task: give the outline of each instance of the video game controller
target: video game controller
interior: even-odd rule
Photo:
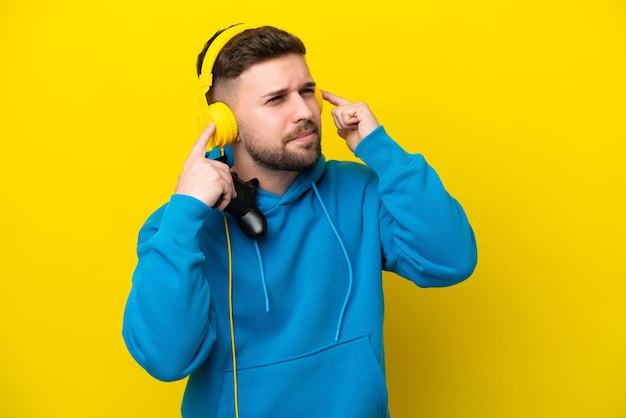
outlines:
[[[264,237],[267,231],[267,223],[265,218],[261,211],[256,207],[256,194],[259,181],[255,178],[247,182],[242,181],[235,172],[232,172],[233,183],[238,197],[231,200],[225,210],[225,211],[233,216],[244,233],[244,234],[253,239],[258,239]],[[216,160],[226,163],[226,156],[221,156]],[[220,199],[214,206],[219,205]]]

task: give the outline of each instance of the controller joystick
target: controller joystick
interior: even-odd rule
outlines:
[[[256,178],[244,183],[234,171],[232,174],[234,186],[237,193],[237,197],[231,200],[225,210],[234,217],[242,230],[248,237],[255,239],[261,238],[266,235],[267,229],[266,219],[256,205],[256,193],[259,182]]]
[[[232,177],[237,197],[231,200],[225,210],[225,211],[233,216],[244,233],[244,234],[253,239],[258,239],[264,237],[267,231],[267,225],[265,217],[256,205],[256,194],[259,182],[256,178],[246,182],[242,181],[238,176],[237,173],[231,172]],[[225,155],[216,159],[226,164]],[[215,205],[219,205],[219,200]]]

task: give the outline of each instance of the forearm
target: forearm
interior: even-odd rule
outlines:
[[[210,290],[202,268],[206,256],[200,251],[197,234],[202,224],[203,214],[208,209],[202,204],[197,204],[190,198],[175,195],[161,219],[150,219],[141,231],[138,246],[138,263],[133,276],[133,286],[128,299],[124,316],[123,336],[131,354],[149,373],[162,380],[175,380],[185,377],[206,358],[214,340],[214,330],[210,315]]]
[[[375,171],[379,178],[378,189],[381,201],[380,222],[383,239],[383,248],[387,262],[386,268],[412,280],[421,286],[448,286],[469,277],[476,264],[476,245],[474,235],[463,208],[445,189],[438,175],[427,163],[421,155],[405,153],[380,127],[362,142],[356,150],[356,154],[371,168]]]

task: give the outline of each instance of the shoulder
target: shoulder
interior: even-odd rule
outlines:
[[[351,161],[345,161],[331,160],[326,163],[324,173],[317,183],[322,194],[326,196],[335,194],[338,199],[348,199],[362,203],[365,195],[375,196],[378,185],[378,178],[374,172],[365,164]]]
[[[376,177],[374,173],[369,167],[362,163],[351,161],[329,160],[326,164],[324,176],[335,181],[346,182],[369,182],[375,179]]]

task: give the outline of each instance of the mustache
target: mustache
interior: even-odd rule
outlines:
[[[319,130],[317,126],[314,122],[310,120],[306,120],[299,125],[290,132],[286,137],[286,143],[300,136],[305,133],[311,132],[315,132],[319,133]]]

